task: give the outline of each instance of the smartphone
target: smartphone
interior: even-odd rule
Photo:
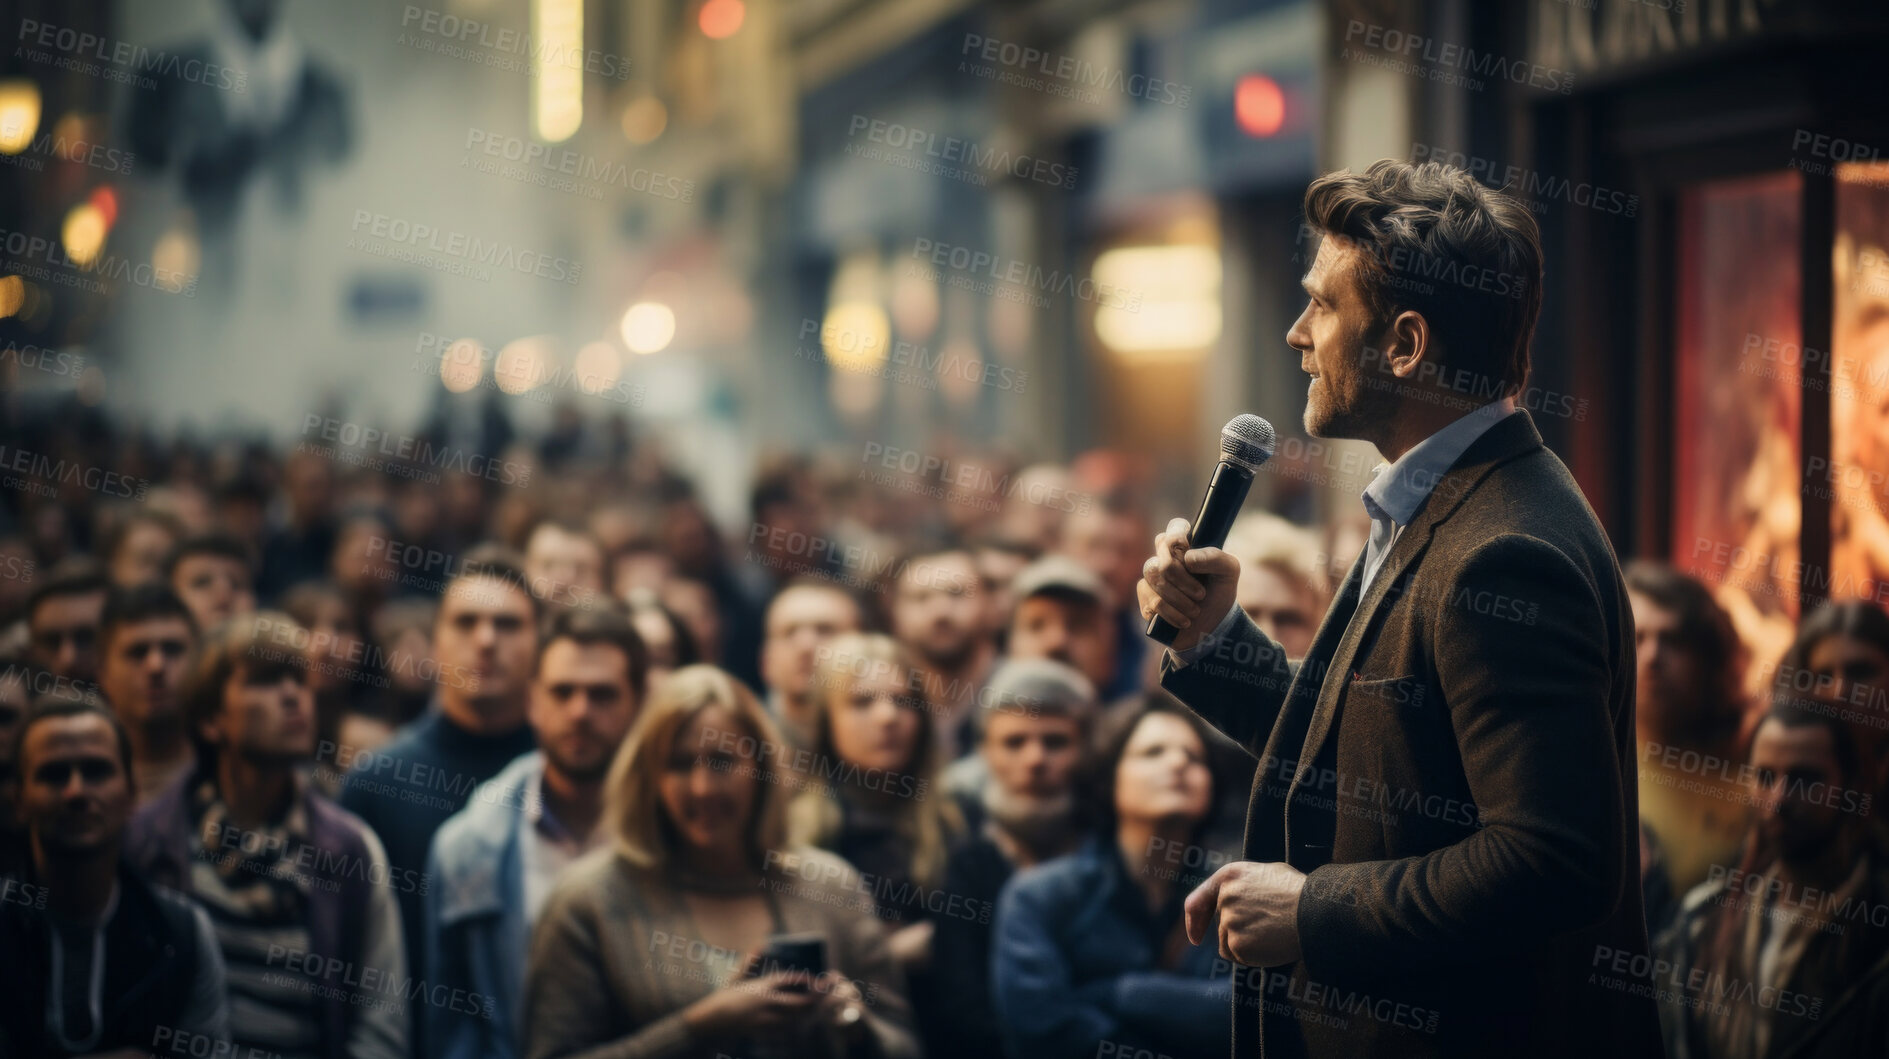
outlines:
[[[771,936],[762,951],[759,974],[767,974],[779,971],[802,972],[816,977],[827,970],[825,940],[821,934],[784,934]]]

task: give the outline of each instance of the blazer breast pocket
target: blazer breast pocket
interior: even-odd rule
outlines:
[[[1430,697],[1428,684],[1418,675],[1405,676],[1377,679],[1353,679],[1348,685],[1346,691],[1346,703],[1368,703],[1399,708],[1422,708]]]

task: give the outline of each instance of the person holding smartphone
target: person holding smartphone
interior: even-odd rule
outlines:
[[[749,1056],[764,1050],[819,1059],[914,1059],[919,1054],[900,975],[888,951],[885,932],[852,867],[830,853],[787,845],[780,786],[782,738],[755,696],[733,676],[710,665],[679,668],[652,695],[609,771],[604,824],[612,844],[572,864],[546,903],[534,931],[526,985],[525,1054],[532,1059],[562,1059],[569,1056],[706,1057],[721,1053]]]

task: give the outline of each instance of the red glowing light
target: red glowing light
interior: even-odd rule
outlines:
[[[1279,132],[1284,123],[1286,106],[1284,93],[1276,81],[1264,75],[1250,74],[1240,78],[1236,86],[1234,105],[1236,119],[1241,129],[1249,135],[1259,138],[1269,137]]]
[[[88,200],[101,214],[107,228],[112,227],[115,223],[118,213],[118,199],[115,192],[109,187],[101,186],[92,193]]]
[[[745,6],[742,0],[706,0],[699,11],[698,22],[703,34],[711,39],[727,39],[739,30],[745,18]]]

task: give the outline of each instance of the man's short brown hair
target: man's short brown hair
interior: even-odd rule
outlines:
[[[1490,400],[1522,391],[1529,371],[1529,345],[1542,302],[1542,251],[1538,224],[1523,202],[1478,183],[1467,171],[1434,162],[1416,163],[1387,159],[1373,163],[1361,174],[1338,170],[1315,179],[1306,191],[1303,207],[1308,226],[1359,251],[1361,285],[1375,333],[1405,310],[1422,314],[1446,364],[1454,371],[1468,372],[1476,393]]]

